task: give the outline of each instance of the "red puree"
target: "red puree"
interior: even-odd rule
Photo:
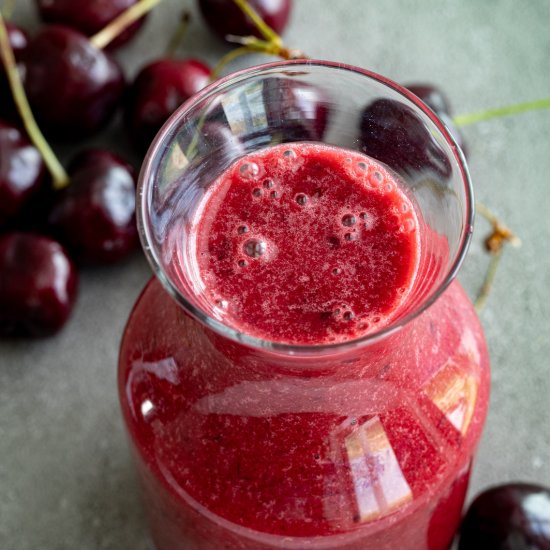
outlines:
[[[153,536],[158,550],[259,550],[271,548],[339,548],[363,550],[447,550],[458,524],[468,480],[470,463],[486,413],[489,387],[487,352],[477,317],[461,288],[454,282],[434,305],[399,332],[374,343],[308,359],[250,349],[211,332],[187,315],[153,278],[138,301],[127,326],[121,349],[119,379],[121,401],[141,474]],[[216,181],[202,203],[191,233],[199,284],[220,319],[239,330],[269,340],[309,344],[348,340],[390,323],[405,303],[419,264],[419,223],[410,200],[387,170],[370,159],[351,151],[318,145],[294,144],[274,147],[239,160]]]
[[[377,329],[387,324],[405,298],[413,280],[419,256],[418,222],[412,204],[391,174],[375,161],[359,153],[323,145],[301,143],[274,147],[245,157],[236,163],[212,186],[197,223],[197,254],[201,275],[211,296],[226,313],[226,321],[241,331],[266,339],[303,344],[317,344],[346,340]]]

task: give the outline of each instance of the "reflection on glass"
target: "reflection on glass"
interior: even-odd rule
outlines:
[[[451,360],[442,367],[436,374],[424,387],[424,391],[427,396],[446,417],[449,422],[464,436],[471,422],[475,407],[478,385],[477,380],[466,372]]]
[[[374,416],[345,438],[345,448],[350,467],[360,521],[371,521],[389,513],[412,499],[412,492],[404,476],[390,442],[378,416]]]

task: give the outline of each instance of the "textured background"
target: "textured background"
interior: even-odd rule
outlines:
[[[94,549],[141,550],[148,547],[143,516],[118,407],[115,381],[117,348],[129,310],[150,273],[140,253],[121,266],[83,272],[79,297],[74,316],[60,336],[40,342],[0,342],[0,549]],[[523,248],[506,251],[493,294],[481,316],[492,356],[493,388],[490,412],[471,487],[471,495],[488,485],[515,479],[550,483],[549,378],[550,336],[550,193],[550,110],[478,124],[465,129],[477,198],[493,208],[522,238]],[[289,45],[299,47],[314,57],[338,60],[372,69],[400,82],[427,81],[440,85],[449,94],[456,114],[550,96],[550,74],[548,70],[550,5],[549,0],[533,0],[526,5],[515,0],[387,0],[383,3],[372,0],[295,0],[295,12],[286,36]],[[155,11],[142,34],[118,55],[131,78],[141,64],[161,54],[182,6],[194,9],[191,0],[165,0]],[[199,56],[213,64],[227,49],[209,34],[197,15],[179,52],[181,56]],[[476,237],[460,278],[471,295],[476,292],[488,261],[479,244],[488,224],[478,221]],[[14,19],[33,29],[37,26],[32,0],[20,0]],[[127,146],[119,127],[110,128],[112,146],[124,152]]]

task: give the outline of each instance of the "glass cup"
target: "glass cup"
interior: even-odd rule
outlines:
[[[124,416],[140,474],[155,544],[159,550],[200,549],[334,548],[440,550],[448,548],[460,519],[472,460],[486,415],[489,392],[489,368],[485,340],[473,307],[454,278],[465,255],[472,230],[472,188],[463,155],[443,123],[416,96],[386,78],[358,68],[330,62],[298,60],[253,67],[217,81],[182,105],[165,125],[149,150],[140,178],[138,219],[143,246],[156,275],[145,288],[131,315],[122,342],[119,365],[119,390]],[[392,170],[415,205],[420,223],[420,257],[418,271],[406,303],[387,326],[347,342],[298,345],[261,339],[228,324],[221,305],[206,298],[193,253],[196,219],[210,185],[230,166],[245,154],[271,146],[295,141],[318,142],[363,152]]]

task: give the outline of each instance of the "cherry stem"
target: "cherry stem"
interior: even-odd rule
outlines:
[[[479,112],[464,114],[453,117],[453,121],[457,127],[461,127],[472,124],[496,118],[498,118],[539,110],[550,108],[550,98],[546,98],[533,101],[514,104],[499,108],[491,109]]]
[[[491,257],[491,259],[482,286],[474,303],[475,308],[478,312],[484,307],[486,303],[493,285],[499,263],[503,252],[505,243],[509,243],[513,246],[520,246],[521,242],[518,237],[514,235],[512,231],[502,224],[494,213],[481,203],[477,201],[476,206],[477,212],[490,222],[493,230],[485,240],[485,246]]]
[[[248,16],[266,41],[282,46],[282,39],[260,16],[247,0],[233,0],[234,2],[246,16]]]
[[[2,9],[3,15],[5,20],[9,20],[11,17],[14,11],[16,4],[16,0],[4,0],[2,7]]]
[[[169,42],[165,52],[165,57],[173,58],[183,39],[188,30],[189,24],[191,20],[191,16],[189,12],[185,11],[181,14],[180,21],[176,30],[172,36]]]
[[[226,38],[231,41],[242,45],[240,47],[227,53],[221,58],[212,71],[210,79],[212,81],[216,80],[224,67],[233,60],[244,55],[255,53],[261,53],[267,55],[272,55],[286,60],[293,59],[307,59],[307,56],[299,50],[286,48],[282,42],[276,43],[259,39],[253,36],[241,37],[232,35],[228,35]]]
[[[23,122],[26,130],[32,142],[40,152],[49,171],[52,177],[54,189],[60,189],[68,185],[70,179],[40,130],[33,115],[24,90],[9,39],[4,19],[0,12],[0,53],[3,65],[6,73],[16,106]]]
[[[235,59],[244,55],[254,53],[257,51],[247,46],[243,46],[230,51],[224,55],[218,62],[213,69],[210,76],[210,81],[212,82],[216,80],[219,76],[224,67],[229,63]]]
[[[127,9],[114,19],[100,31],[90,38],[90,42],[99,49],[103,49],[109,44],[127,28],[132,24],[154,8],[158,4],[163,0],[142,0]]]
[[[474,303],[475,310],[479,313],[485,306],[493,286],[494,281],[500,260],[502,256],[502,248],[500,251],[492,255],[490,261],[484,280],[480,290]]]

